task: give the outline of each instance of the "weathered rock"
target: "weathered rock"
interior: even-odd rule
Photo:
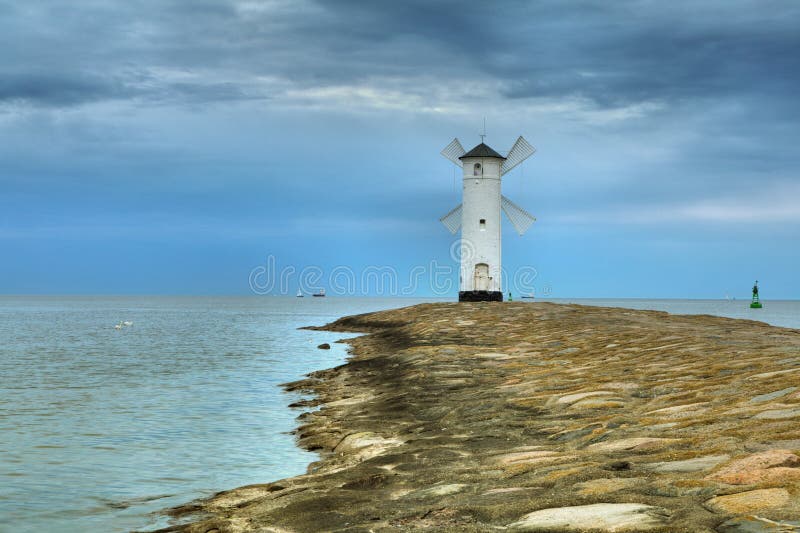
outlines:
[[[646,464],[642,467],[657,472],[680,472],[687,473],[708,470],[731,458],[727,455],[713,455],[678,461],[672,461]]]
[[[716,497],[709,500],[705,503],[706,507],[713,511],[732,514],[744,514],[771,508],[779,508],[788,504],[790,500],[790,493],[785,489],[779,488],[756,490]]]
[[[663,430],[672,428],[677,426],[679,422],[668,422],[646,426],[642,428],[649,431],[655,431],[662,432]]]
[[[765,420],[783,419],[800,417],[800,408],[796,407],[795,408],[775,409],[768,410],[761,412],[754,416],[755,419],[767,419]]]
[[[746,516],[732,519],[721,524],[716,530],[720,533],[788,533],[800,531],[800,521],[775,521],[755,516]]]
[[[440,497],[455,494],[463,491],[468,485],[464,484],[443,484],[412,492],[406,496],[407,498],[418,499],[427,499]]]
[[[486,491],[481,495],[488,496],[500,494],[505,494],[513,492],[527,491],[532,490],[536,490],[539,488],[523,487],[506,487],[502,488],[498,488],[492,489]]]
[[[696,411],[704,409],[708,404],[704,402],[696,403],[681,405],[667,407],[644,413],[649,416],[657,416],[663,418],[683,418],[695,415]]]
[[[588,449],[597,452],[643,451],[648,450],[652,450],[662,448],[678,441],[680,439],[647,437],[632,438],[601,442],[590,445]]]
[[[570,408],[577,409],[616,409],[624,407],[624,402],[617,399],[603,398],[586,398],[588,399],[581,400],[572,404]]]
[[[756,396],[750,399],[748,403],[761,403],[777,399],[787,395],[793,392],[798,390],[798,387],[790,387],[776,391]]]
[[[549,437],[552,440],[560,442],[569,442],[587,436],[600,429],[603,428],[603,424],[595,423],[580,428],[562,431]]]
[[[482,353],[477,353],[473,355],[473,357],[490,359],[499,360],[506,360],[514,357],[506,353],[488,352],[484,352]]]
[[[637,503],[602,503],[589,505],[543,509],[526,515],[508,526],[511,531],[566,531],[575,532],[591,530],[610,532],[645,531],[663,527],[669,515],[664,509]]]
[[[575,484],[573,488],[579,494],[589,496],[602,495],[630,488],[643,482],[638,478],[601,478]]]
[[[208,513],[198,522],[175,527],[186,533],[254,531],[400,531],[423,530],[472,533],[500,530],[536,508],[533,518],[551,518],[539,531],[553,530],[553,519],[567,520],[562,530],[645,531],[711,533],[726,519],[720,505],[732,505],[725,495],[746,483],[742,490],[779,489],[798,494],[800,429],[795,418],[754,418],[761,412],[798,408],[796,392],[752,403],[751,399],[797,387],[800,332],[759,323],[706,316],[673,316],[656,312],[519,302],[511,303],[429,304],[344,318],[324,329],[368,334],[352,338],[349,363],[317,372],[285,387],[315,398],[299,407],[321,407],[299,416],[298,444],[321,455],[304,476],[229,491],[175,511]],[[800,503],[794,499],[785,506],[758,509],[759,526],[797,514]],[[741,505],[755,504],[751,493]]]
[[[342,454],[352,454],[353,460],[365,460],[382,454],[387,450],[402,445],[403,441],[396,438],[386,438],[371,432],[361,432],[348,435],[333,449],[334,452]]]
[[[789,482],[793,480],[800,480],[800,458],[789,450],[771,450],[751,455],[734,461],[708,476],[707,479],[735,485],[753,484],[765,482]]]
[[[571,394],[561,397],[556,400],[556,403],[561,404],[565,404],[569,405],[583,399],[595,396],[613,395],[614,393],[610,391],[591,391],[585,392]]]
[[[793,373],[800,371],[800,368],[793,368],[791,369],[787,369],[783,370],[766,372],[757,374],[749,377],[748,379],[760,379],[777,377],[778,376]]]
[[[505,465],[510,465],[522,463],[536,463],[549,462],[560,459],[558,452],[546,450],[535,450],[531,451],[525,451],[506,454],[501,455],[494,458],[496,462]]]
[[[631,469],[631,463],[628,461],[614,461],[604,466],[604,469],[612,471],[625,471]]]
[[[331,349],[331,347],[329,343],[323,343],[317,346],[318,349],[327,350]]]

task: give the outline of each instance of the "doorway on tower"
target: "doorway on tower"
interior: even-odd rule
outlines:
[[[489,266],[485,263],[479,263],[475,265],[473,289],[477,291],[490,291],[490,283],[491,279],[489,275]]]

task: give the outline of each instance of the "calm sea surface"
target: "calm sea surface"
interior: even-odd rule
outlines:
[[[297,330],[300,326],[322,324],[344,315],[404,306],[424,299],[242,297],[238,298],[162,297],[0,297],[0,531],[125,531],[166,526],[170,522],[157,511],[227,488],[300,474],[317,455],[296,448],[291,434],[297,413],[285,406],[301,397],[281,391],[278,384],[297,379],[312,370],[334,366],[345,361],[345,347],[334,344],[331,351],[318,350],[315,346],[347,335]],[[750,310],[746,301],[652,300],[557,300],[567,302],[757,319],[781,326],[800,328],[800,301],[765,301],[763,310]],[[130,320],[134,325],[115,331],[114,323]]]
[[[298,449],[291,434],[298,412],[286,407],[301,396],[283,392],[277,385],[303,377],[307,372],[342,364],[346,347],[332,342],[346,335],[298,330],[300,326],[321,325],[344,315],[409,305],[422,300],[392,299],[244,297],[238,298],[160,297],[0,297],[0,531],[121,531],[170,525],[158,510],[227,488],[301,474],[316,455]],[[116,331],[113,326],[120,321],[133,321],[133,325]],[[315,348],[324,341],[333,344],[330,352]]]

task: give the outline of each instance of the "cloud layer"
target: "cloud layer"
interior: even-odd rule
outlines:
[[[0,100],[59,106],[106,99],[217,101],[258,98],[282,99],[305,94],[340,96],[345,89],[427,96],[432,107],[455,97],[469,103],[470,96],[514,99],[565,98],[586,100],[605,108],[648,102],[679,103],[694,99],[783,96],[796,88],[800,71],[798,21],[800,9],[794,2],[733,1],[660,3],[638,0],[618,2],[505,2],[493,5],[457,2],[256,1],[206,0],[190,2],[152,0],[121,3],[87,2],[6,3],[2,19],[4,54]],[[448,91],[437,90],[442,82]]]
[[[643,225],[668,235],[691,223],[698,236],[728,227],[731,251],[745,245],[733,236],[760,226],[765,235],[784,235],[772,252],[776,262],[798,232],[800,108],[796,95],[800,90],[800,5],[793,1],[734,0],[659,2],[646,1],[432,2],[269,0],[134,0],[127,2],[0,2],[0,208],[0,239],[20,241],[24,236],[71,235],[107,240],[110,227],[145,239],[174,234],[179,241],[193,231],[216,242],[228,234],[250,236],[251,247],[278,246],[274,234],[310,239],[308,220],[327,220],[323,227],[363,227],[356,240],[394,239],[406,229],[419,234],[457,202],[450,165],[437,152],[455,135],[473,145],[486,116],[491,146],[504,151],[521,132],[538,147],[537,155],[508,178],[505,191],[540,218],[540,226],[580,239],[588,221],[618,237],[624,224]],[[419,254],[446,247],[436,236]]]

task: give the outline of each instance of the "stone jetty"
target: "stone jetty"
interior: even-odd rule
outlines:
[[[172,510],[174,514],[195,513],[195,522],[170,529],[195,533],[260,532],[519,531],[624,531],[749,533],[800,531],[800,330],[777,328],[758,322],[706,316],[678,316],[652,311],[521,302],[497,303],[428,304],[344,318],[319,329],[366,334],[350,339],[351,357],[346,365],[316,372],[286,388],[310,395],[296,407],[303,409],[296,433],[299,445],[322,455],[303,476],[221,492],[212,498]]]

